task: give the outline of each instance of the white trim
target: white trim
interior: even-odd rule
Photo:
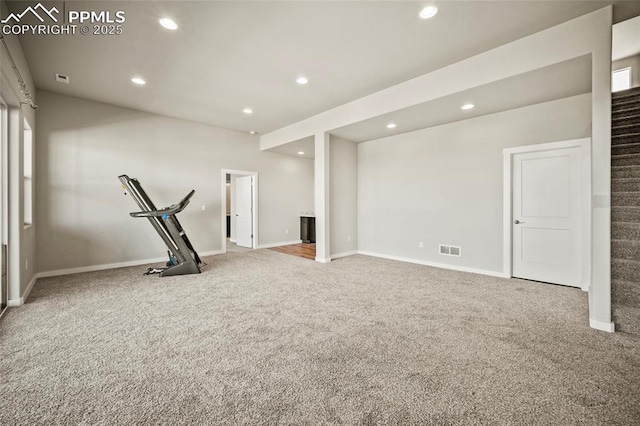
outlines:
[[[410,263],[433,267],[463,272],[472,273],[503,278],[510,278],[501,272],[472,268],[462,266],[438,263],[434,262],[420,260],[407,258],[376,253],[364,251],[359,251],[356,253],[363,255]]]
[[[224,251],[220,250],[214,250],[205,252],[201,253],[198,253],[201,258],[206,256],[210,256],[224,254]]]
[[[356,250],[354,251],[352,251],[335,254],[331,255],[331,260],[350,256],[358,254],[358,251]]]
[[[221,190],[220,194],[221,218],[221,253],[226,253],[226,243],[227,239],[226,234],[226,174],[244,176],[253,176],[252,199],[253,208],[252,212],[253,222],[253,229],[252,248],[255,249],[259,248],[258,246],[259,234],[259,222],[258,218],[259,214],[258,193],[259,195],[258,172],[227,169],[222,168],[221,171]]]
[[[615,324],[612,322],[603,322],[598,320],[592,319],[591,318],[589,324],[591,328],[603,331],[612,333],[615,332]]]
[[[168,257],[162,257],[158,258],[146,259],[131,261],[114,263],[64,269],[50,271],[40,272],[36,274],[37,278],[42,278],[76,274],[81,273],[90,272],[136,266],[146,265],[156,263],[166,263]],[[201,257],[224,254],[223,250],[214,250],[201,253],[198,254]]]
[[[331,258],[324,258],[316,257],[315,260],[316,262],[323,263],[329,263],[331,262]]]
[[[582,186],[581,203],[581,234],[583,238],[581,245],[581,269],[580,288],[585,291],[589,290],[591,282],[591,172],[591,137],[578,139],[507,148],[503,149],[503,276],[512,278],[512,187],[513,155],[518,154],[545,151],[550,151],[571,148],[580,148],[581,156],[581,181]]]
[[[302,243],[302,240],[295,240],[291,241],[274,243],[262,244],[257,247],[259,249],[267,249],[275,247],[285,246],[289,245],[300,244]]]
[[[30,282],[25,290],[24,294],[18,299],[9,299],[7,302],[7,307],[14,307],[23,305],[27,299],[36,282],[39,277],[40,279],[40,273],[35,273]]]
[[[168,260],[165,256],[160,258],[146,259],[131,261],[89,266],[57,270],[41,272],[39,274],[40,278],[75,274],[87,272],[93,272],[102,270],[122,268],[125,267],[145,265],[154,263],[165,262]]]

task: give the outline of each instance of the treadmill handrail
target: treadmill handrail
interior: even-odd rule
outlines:
[[[166,215],[174,215],[182,211],[189,204],[191,197],[195,194],[195,190],[192,190],[178,203],[170,206],[160,210],[155,210],[135,212],[130,213],[130,216],[135,217],[158,217]]]

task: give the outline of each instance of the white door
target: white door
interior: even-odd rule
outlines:
[[[253,176],[247,176],[236,178],[236,243],[239,246],[253,248],[253,213],[252,196]]]
[[[566,149],[518,154],[513,155],[513,233],[513,276],[526,279],[580,287],[581,231],[581,168],[579,147]]]

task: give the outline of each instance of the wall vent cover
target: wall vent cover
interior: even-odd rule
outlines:
[[[68,84],[70,83],[70,80],[68,76],[62,74],[56,73],[55,74],[55,78],[57,82]]]
[[[449,256],[453,256],[460,257],[461,255],[461,248],[458,246],[454,246],[442,245],[443,244],[439,245],[439,254]]]

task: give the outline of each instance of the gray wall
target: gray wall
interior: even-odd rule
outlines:
[[[640,55],[636,55],[616,61],[612,62],[612,71],[613,71],[629,67],[631,67],[631,87],[640,87]]]
[[[357,145],[353,142],[333,136],[331,136],[330,143],[330,243],[330,252],[331,256],[353,252],[358,249],[357,222],[357,194],[358,190],[357,171]]]
[[[166,251],[162,242],[146,220],[130,218],[128,213],[138,208],[129,196],[124,196],[117,175],[124,174],[138,178],[147,192],[159,208],[176,202],[192,189],[197,191],[191,203],[179,218],[196,249],[202,253],[221,249],[222,223],[221,210],[227,194],[222,193],[221,168],[259,172],[259,245],[289,240],[284,229],[297,229],[299,212],[313,209],[313,160],[259,151],[258,137],[233,131],[46,92],[38,92],[40,103],[37,138],[37,172],[38,270],[42,272],[150,259],[164,256]]]
[[[358,149],[358,201],[359,251],[367,252],[419,261],[453,265],[493,272],[502,272],[502,237],[503,179],[502,172],[502,148],[579,138],[591,136],[591,95],[583,95],[449,124],[359,144]],[[462,246],[462,258],[438,255],[438,243]],[[417,248],[422,240],[424,248]]]

